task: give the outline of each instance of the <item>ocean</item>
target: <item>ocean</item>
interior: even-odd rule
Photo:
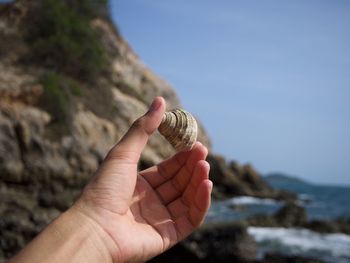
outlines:
[[[306,209],[309,219],[323,219],[323,220],[339,218],[341,217],[350,218],[350,207],[349,203],[350,197],[350,186],[340,186],[322,185],[318,185],[307,183],[290,183],[286,182],[269,182],[274,187],[280,189],[288,190],[297,193],[302,204]]]
[[[317,258],[332,263],[350,263],[350,235],[340,233],[330,234],[321,234],[302,228],[279,228],[257,227],[248,227],[249,234],[253,236],[258,245],[258,258],[262,257],[266,252],[273,252],[288,255],[296,255]],[[298,194],[300,205],[304,207],[307,213],[308,219],[315,219],[328,220],[340,218],[350,218],[350,187],[340,186],[315,185],[311,184],[283,182],[271,183],[273,187],[292,191]],[[246,218],[253,215],[260,214],[273,214],[284,205],[284,203],[269,199],[262,199],[246,196],[242,196],[227,200],[213,203],[207,217],[206,222],[228,221],[234,221]]]

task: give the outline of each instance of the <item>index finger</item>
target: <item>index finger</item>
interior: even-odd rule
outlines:
[[[186,164],[190,170],[192,165],[191,163],[191,159],[190,157],[193,152],[203,151],[207,151],[205,147],[199,142],[196,142],[193,148],[189,151],[183,151],[176,154],[170,158],[164,161],[157,165],[147,169],[139,173],[139,174],[145,178],[152,187],[157,187],[170,179],[176,175],[181,169]]]

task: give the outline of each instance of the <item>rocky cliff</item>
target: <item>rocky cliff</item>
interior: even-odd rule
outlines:
[[[163,96],[166,100],[168,109],[178,107],[180,103],[175,91],[164,81],[143,65],[137,56],[123,39],[106,14],[104,1],[85,1],[91,4],[101,3],[103,12],[97,12],[96,6],[74,6],[74,1],[63,1],[45,0],[37,1],[23,0],[8,4],[0,4],[0,200],[0,233],[1,241],[0,260],[9,257],[38,233],[42,228],[62,211],[69,207],[109,150],[127,130],[133,121],[145,112],[152,99],[156,96]],[[223,158],[212,155],[209,160],[213,167],[211,174],[215,184],[214,197],[220,198],[244,194],[276,197],[277,193],[263,182],[251,166],[228,165]],[[159,134],[155,134],[145,149],[140,162],[140,169],[152,165],[172,155],[174,151],[170,146]],[[210,141],[201,125],[199,140],[210,149]],[[66,9],[69,2],[74,7]]]

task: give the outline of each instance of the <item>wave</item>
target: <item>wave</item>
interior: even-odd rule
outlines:
[[[264,198],[259,198],[248,196],[239,196],[241,197],[236,197],[229,200],[229,204],[240,205],[275,205],[281,203],[277,201],[272,199]]]
[[[321,234],[305,229],[288,228],[249,227],[248,232],[255,239],[258,244],[260,252],[260,256],[267,252],[272,252],[289,255],[295,255],[316,258],[330,262],[345,263],[350,261],[350,235],[342,234],[338,233],[334,234]]]

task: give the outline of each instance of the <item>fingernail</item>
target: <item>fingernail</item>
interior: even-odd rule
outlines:
[[[155,98],[152,103],[149,109],[149,112],[153,112],[158,110],[160,108],[161,104],[161,100],[159,98]]]

